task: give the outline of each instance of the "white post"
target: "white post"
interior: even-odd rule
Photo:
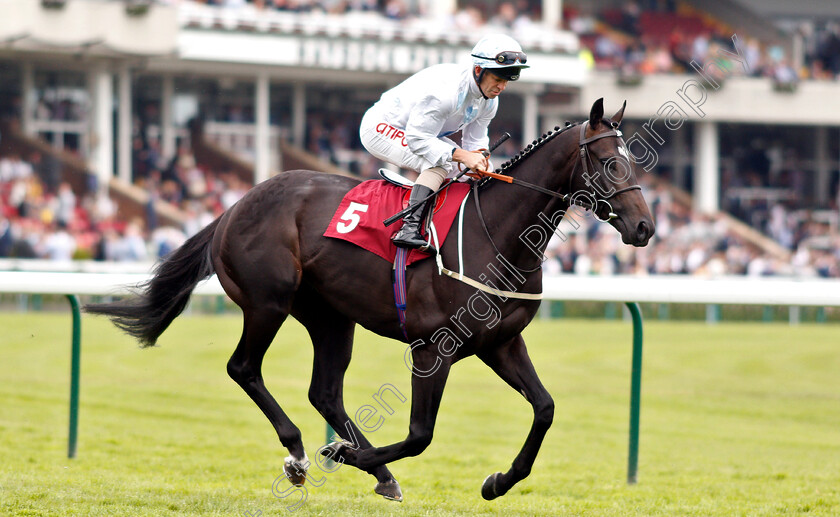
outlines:
[[[523,101],[523,113],[522,140],[521,145],[524,146],[531,143],[538,135],[538,103],[537,94],[533,91],[528,91],[524,94]]]
[[[256,80],[256,123],[255,156],[254,184],[257,184],[269,178],[270,170],[269,113],[270,108],[269,89],[269,79],[267,73],[260,73]]]
[[[38,100],[36,94],[34,80],[34,69],[32,63],[28,62],[24,62],[22,66],[21,103],[21,107],[22,111],[21,116],[22,130],[25,134],[30,135],[34,134],[34,129],[33,125],[34,113]]]
[[[800,306],[792,305],[789,308],[789,325],[799,325],[800,321]]]
[[[96,68],[92,73],[90,82],[93,90],[93,130],[94,140],[91,144],[90,167],[97,174],[99,189],[107,189],[114,172],[113,155],[113,132],[112,117],[113,95],[113,76],[104,64]]]
[[[562,23],[562,0],[542,0],[543,21],[543,25],[547,28],[556,30],[560,28]]]
[[[132,129],[132,86],[131,81],[132,79],[130,67],[124,63],[119,72],[118,115],[117,147],[118,155],[118,164],[117,168],[118,176],[121,180],[127,183],[132,183],[132,142],[133,138]]]
[[[168,161],[175,157],[176,149],[176,136],[173,118],[172,106],[174,91],[174,78],[169,75],[164,75],[162,81],[161,112],[161,133],[162,137],[161,146],[161,151],[165,160]]]
[[[711,213],[719,210],[719,156],[718,127],[716,123],[704,120],[696,123],[695,140],[694,193],[694,209],[702,213]]]
[[[301,148],[305,147],[306,115],[306,96],[305,85],[302,83],[295,83],[293,87],[293,98],[292,137],[292,143]]]

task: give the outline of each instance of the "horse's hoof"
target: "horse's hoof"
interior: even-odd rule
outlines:
[[[386,482],[378,482],[374,490],[376,494],[383,496],[386,499],[399,502],[402,502],[403,498],[399,483],[393,479]]]
[[[292,485],[300,487],[304,485],[306,478],[306,468],[308,465],[308,460],[305,465],[301,462],[297,461],[292,457],[290,456],[285,459],[284,468],[284,473],[291,483]]]
[[[482,497],[486,500],[492,500],[502,494],[497,493],[496,488],[496,482],[501,473],[497,472],[488,476],[484,481],[482,486],[481,493]]]

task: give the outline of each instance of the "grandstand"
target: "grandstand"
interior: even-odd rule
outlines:
[[[249,186],[284,170],[302,167],[369,178],[380,165],[362,150],[356,133],[361,116],[386,88],[418,69],[435,63],[463,61],[482,32],[507,31],[522,42],[533,68],[507,90],[490,131],[515,135],[494,160],[499,163],[549,128],[583,117],[594,99],[604,96],[609,113],[628,101],[623,129],[657,219],[658,235],[648,249],[629,250],[594,224],[584,226],[569,242],[558,242],[547,270],[586,273],[660,273],[840,276],[840,82],[840,15],[816,0],[795,2],[744,0],[681,1],[539,0],[473,2],[461,0],[324,1],[236,0],[0,0],[0,256],[50,257],[48,236],[67,231],[75,242],[73,257],[109,260],[154,260],[236,201]],[[59,218],[60,186],[66,184],[75,196],[75,209]],[[145,253],[135,244],[139,234],[145,241]]]

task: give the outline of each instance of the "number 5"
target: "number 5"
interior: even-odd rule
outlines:
[[[338,233],[345,234],[350,232],[356,228],[361,218],[357,212],[367,212],[369,205],[352,202],[340,218],[341,221],[348,221],[347,223],[341,222],[337,223],[336,230]]]

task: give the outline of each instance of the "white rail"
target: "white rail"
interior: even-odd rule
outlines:
[[[840,306],[840,280],[769,278],[756,279],[739,277],[705,278],[666,275],[645,277],[627,276],[588,276],[563,275],[544,278],[544,300],[673,303],[770,305],[791,306]],[[17,271],[0,271],[0,292],[11,293],[96,295],[116,295],[129,293],[131,287],[142,283],[149,278],[149,273],[127,272],[113,273],[97,272]],[[209,296],[225,294],[215,275],[198,285],[193,294]]]
[[[141,284],[150,278],[150,274],[144,273],[94,273],[60,272],[6,271],[0,271],[0,292],[13,293],[42,294],[105,295],[122,295],[130,293],[132,287]],[[215,275],[207,280],[200,283],[194,292],[195,295],[221,295],[225,294]]]
[[[564,275],[543,278],[544,299],[632,302],[760,305],[803,306],[840,306],[840,280],[818,279],[800,279],[765,277],[760,278],[738,277],[702,278],[677,275],[662,275],[641,277],[633,276],[587,276]]]

